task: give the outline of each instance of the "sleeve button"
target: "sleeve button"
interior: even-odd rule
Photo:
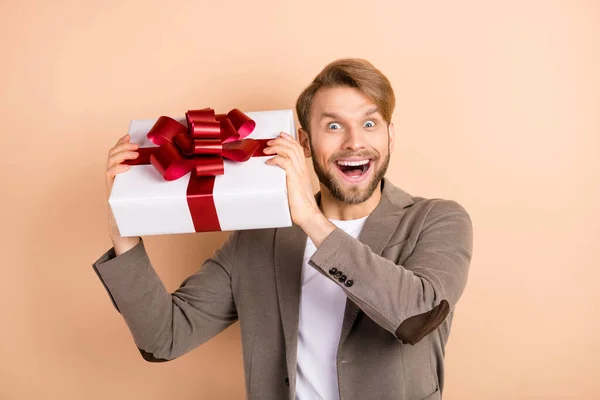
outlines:
[[[345,284],[346,287],[351,287],[354,283],[354,281],[350,279],[346,281]]]
[[[339,282],[343,283],[345,282],[347,278],[346,275],[341,275],[338,280],[339,280]]]
[[[329,268],[329,273],[330,275],[334,275],[337,271],[337,268],[331,268],[330,270]]]
[[[338,279],[344,274],[342,272],[338,270],[338,272],[337,270],[334,274],[334,276],[337,280]]]

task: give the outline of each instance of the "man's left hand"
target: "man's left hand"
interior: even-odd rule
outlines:
[[[277,154],[265,162],[269,165],[276,165],[285,170],[287,183],[288,198],[292,220],[298,225],[302,227],[312,218],[316,215],[321,214],[315,199],[311,185],[309,172],[306,166],[303,148],[294,138],[285,132],[281,132],[280,137],[269,141],[264,151],[266,155]]]

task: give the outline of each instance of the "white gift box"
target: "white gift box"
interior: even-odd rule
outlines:
[[[126,237],[135,236],[196,232],[187,201],[186,193],[191,173],[173,181],[166,181],[152,164],[146,165],[132,165],[128,171],[116,175],[109,202],[121,235]],[[292,225],[288,202],[285,171],[278,166],[265,164],[266,160],[272,157],[258,156],[243,162],[235,162],[224,159],[224,174],[216,176],[213,191],[213,198],[220,226],[222,231],[285,227]],[[244,113],[256,122],[256,127],[247,138],[252,139],[268,139],[276,137],[283,131],[295,137],[294,119],[292,110],[276,110]],[[132,120],[129,127],[130,141],[144,147],[158,147],[145,137],[156,121],[157,120]],[[185,118],[174,118],[185,126]]]

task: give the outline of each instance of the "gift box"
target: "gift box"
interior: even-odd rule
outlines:
[[[124,162],[131,165],[128,171],[116,175],[109,200],[121,236],[135,236],[213,231],[223,231],[286,227],[292,224],[288,203],[285,171],[278,166],[264,164],[269,157],[261,152],[267,141],[278,136],[283,131],[295,137],[293,110],[280,110],[242,113],[236,109],[225,115],[211,115],[211,109],[190,111],[182,118],[161,117],[156,120],[132,120],[129,127],[130,141],[140,145],[138,159]],[[205,114],[208,110],[209,118],[204,115],[194,122],[193,113]]]

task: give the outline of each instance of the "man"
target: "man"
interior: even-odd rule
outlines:
[[[389,80],[369,62],[358,59],[342,59],[329,64],[299,96],[296,107],[299,123],[298,142],[286,133],[268,143],[269,163],[285,169],[293,227],[234,232],[197,273],[187,278],[174,293],[169,294],[151,266],[141,238],[121,238],[111,216],[110,233],[114,246],[93,265],[128,327],[143,357],[149,361],[168,361],[189,351],[240,320],[247,397],[259,399],[440,399],[444,382],[443,358],[454,308],[466,284],[472,249],[472,226],[467,212],[455,201],[412,197],[384,178],[396,137],[391,120],[395,99]],[[110,152],[106,169],[109,193],[114,175],[129,168],[119,163],[136,156],[135,146],[124,136]],[[314,196],[304,158],[310,156],[322,189]]]

